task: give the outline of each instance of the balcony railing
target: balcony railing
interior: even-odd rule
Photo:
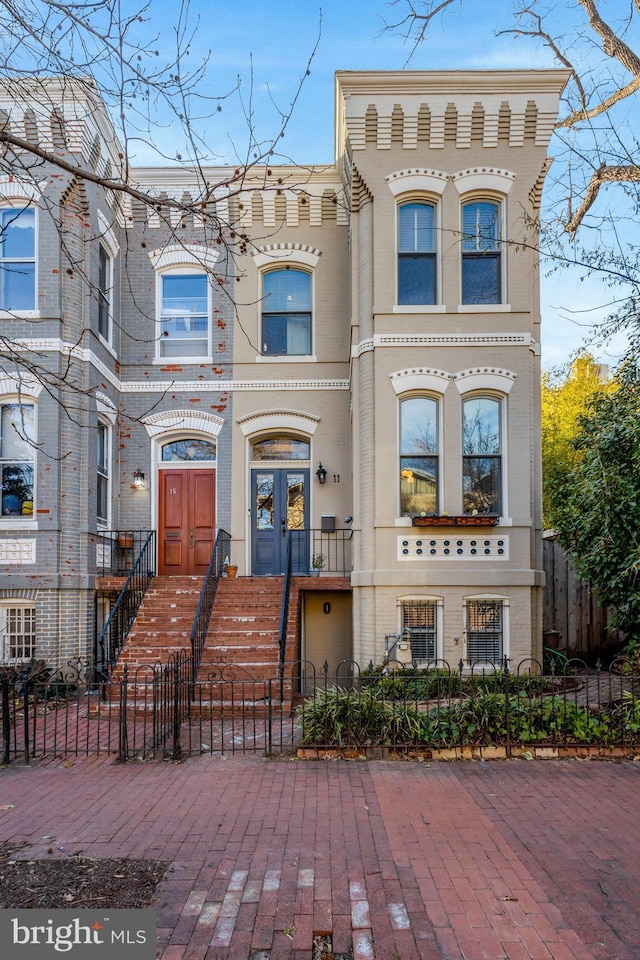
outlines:
[[[126,529],[124,530],[109,530],[101,531],[91,538],[96,543],[96,566],[98,576],[107,577],[127,577],[142,549],[149,537],[151,531],[147,530]]]
[[[323,572],[344,576],[348,576],[352,569],[352,529],[339,529],[329,532],[319,529],[289,530],[291,550],[291,571],[293,575],[306,575]]]

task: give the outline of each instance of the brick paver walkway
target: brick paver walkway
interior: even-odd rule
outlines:
[[[157,901],[159,957],[168,960],[311,960],[313,934],[330,932],[336,954],[353,951],[354,960],[639,960],[640,948],[640,765],[634,763],[556,762],[432,763],[266,761],[255,757],[207,758],[176,765],[162,763],[115,765],[108,761],[79,761],[71,766],[13,767],[0,772],[0,808],[0,840],[27,840],[26,857],[45,857],[53,842],[55,855],[126,856],[172,860]]]

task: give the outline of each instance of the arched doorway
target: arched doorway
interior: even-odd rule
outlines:
[[[299,531],[298,535],[291,538],[293,570],[301,570],[308,567],[308,552],[304,532],[309,526],[309,483],[310,445],[308,439],[282,434],[251,440],[251,562],[253,575],[276,575],[286,572],[286,548],[290,532]]]
[[[215,543],[216,463],[216,445],[209,440],[193,437],[182,437],[177,439],[170,439],[161,444],[158,465],[158,572],[162,575],[202,575],[206,573]]]

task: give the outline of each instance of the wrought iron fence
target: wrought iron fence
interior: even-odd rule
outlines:
[[[369,747],[385,747],[400,751],[503,746],[507,755],[533,745],[634,749],[640,746],[640,678],[608,670],[588,670],[582,662],[569,662],[560,673],[542,675],[536,661],[525,661],[512,671],[504,664],[467,671],[439,662],[424,670],[361,669],[355,661],[342,661],[334,677],[305,660],[287,668],[284,677],[258,678],[239,665],[225,664],[211,670],[208,677],[193,684],[190,651],[183,651],[165,664],[155,663],[96,685],[91,667],[79,661],[54,674],[39,660],[25,669],[10,667],[1,669],[3,761],[109,754],[123,761],[138,758],[179,758],[218,753],[288,754],[299,748],[362,750]]]

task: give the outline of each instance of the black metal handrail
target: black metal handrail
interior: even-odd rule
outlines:
[[[290,531],[286,541],[285,554],[286,559],[284,577],[279,629],[279,662],[278,666],[281,690],[281,700],[283,697],[283,685],[285,665],[288,619],[290,591],[292,574],[292,539]]]
[[[156,536],[155,530],[146,531],[146,537],[140,548],[138,555],[134,559],[122,589],[96,642],[95,664],[97,679],[103,679],[111,672],[128,633],[132,625],[151,579],[155,576]]]
[[[135,560],[139,555],[146,541],[150,531],[146,529],[125,529],[123,530],[103,530],[91,535],[90,539],[96,543],[96,564],[98,576],[127,576]]]
[[[211,614],[217,589],[218,581],[223,571],[225,560],[229,555],[231,539],[231,534],[219,528],[202,589],[190,637],[191,657],[191,682],[195,683],[206,639]]]
[[[288,531],[291,542],[291,565],[293,574],[319,573],[322,571],[340,575],[350,575],[352,568],[352,541],[353,533],[350,528],[342,528],[332,531],[310,528]]]

